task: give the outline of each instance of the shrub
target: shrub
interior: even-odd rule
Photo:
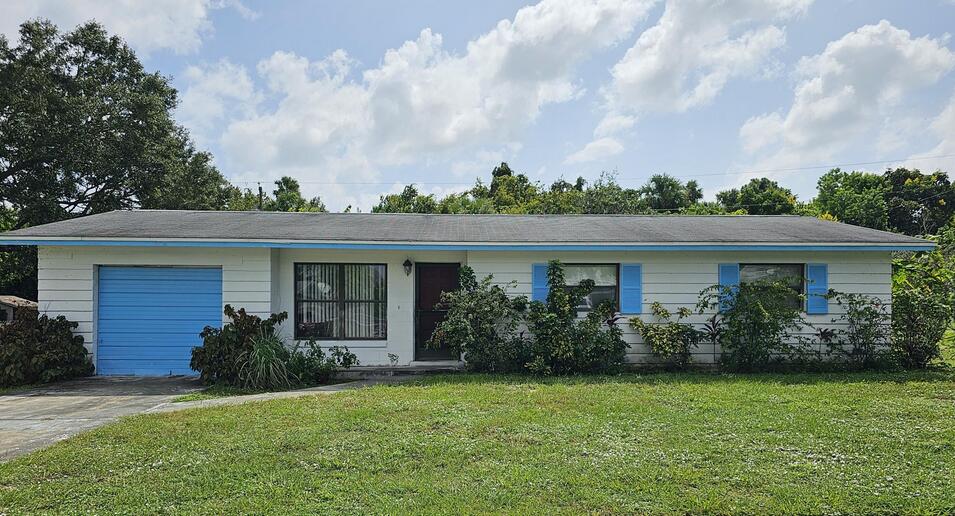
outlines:
[[[73,334],[73,330],[77,327],[77,323],[68,321],[65,317],[50,318],[31,310],[19,310],[14,321],[0,326],[0,386],[11,386],[35,383],[45,383],[89,375],[93,373],[93,366],[83,345],[83,338]]]
[[[649,323],[638,317],[630,318],[630,326],[639,333],[653,354],[679,367],[684,367],[689,364],[693,348],[697,346],[703,337],[702,332],[695,329],[691,324],[680,322],[691,315],[691,310],[685,307],[678,308],[676,321],[672,321],[672,314],[658,302],[654,302],[651,306],[652,315],[662,322],[656,323]]]
[[[892,347],[902,365],[909,368],[925,368],[932,361],[941,356],[940,342],[952,321],[955,308],[955,274],[952,257],[938,251],[904,256],[895,260],[893,276]]]
[[[792,303],[793,291],[787,284],[776,282],[756,282],[733,287],[715,285],[702,290],[697,307],[701,313],[709,309],[721,308],[719,323],[718,341],[722,350],[722,364],[730,370],[749,372],[767,369],[773,362],[804,361],[809,353],[808,343],[797,332],[811,326],[802,315],[801,306],[804,296],[798,295],[799,303]]]
[[[328,354],[314,341],[308,341],[306,346],[298,345],[290,353],[287,364],[288,372],[293,381],[300,385],[307,386],[317,385],[326,383],[332,379],[338,369],[346,369],[358,364],[357,356],[349,351],[347,347],[334,346],[330,348]]]
[[[837,328],[831,336],[820,330],[820,334],[828,337],[820,339],[829,345],[829,354],[838,354],[844,356],[850,365],[857,369],[865,369],[885,365],[890,351],[890,321],[887,308],[879,299],[861,294],[850,294],[830,291],[829,297],[837,302],[845,311],[840,317],[832,319],[834,323],[844,323],[844,328]]]
[[[436,328],[429,341],[430,346],[445,347],[461,354],[470,370],[485,372],[520,372],[529,360],[529,342],[518,332],[527,303],[526,297],[509,298],[506,287],[492,284],[492,275],[478,282],[471,267],[463,266],[460,271],[460,289],[442,294],[441,302],[449,307],[446,318]]]
[[[207,384],[219,383],[228,385],[242,386],[240,370],[242,365],[239,360],[240,356],[251,351],[254,337],[273,334],[276,326],[288,318],[287,313],[272,314],[269,318],[264,320],[254,315],[247,314],[243,307],[236,311],[231,305],[226,305],[223,313],[232,320],[221,328],[207,327],[199,334],[203,340],[203,346],[193,348],[190,367],[200,373],[200,380]]]
[[[239,368],[239,378],[240,386],[247,389],[268,390],[276,390],[288,388],[292,385],[286,365],[291,355],[280,338],[272,332],[263,331],[250,339],[250,348],[239,355],[237,361]]]
[[[593,281],[585,280],[570,289],[565,288],[565,278],[562,264],[556,260],[549,263],[547,271],[549,290],[546,303],[535,301],[530,304],[528,327],[533,336],[531,347],[531,361],[526,365],[530,371],[539,374],[569,374],[603,372],[612,370],[623,364],[628,344],[622,339],[622,329],[616,324],[615,307],[608,303],[604,303],[589,312],[584,320],[579,321],[577,307],[582,298],[591,292],[594,286]]]

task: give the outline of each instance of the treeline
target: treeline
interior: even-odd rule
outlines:
[[[414,185],[407,185],[401,193],[382,196],[372,211],[381,213],[574,214],[784,215],[789,214],[820,217],[872,228],[914,235],[933,235],[952,220],[955,209],[955,189],[945,172],[923,173],[918,170],[898,168],[879,174],[831,170],[819,178],[816,198],[803,202],[798,200],[791,190],[768,178],[754,178],[741,187],[717,192],[715,201],[703,202],[703,193],[696,181],[683,181],[666,174],[653,175],[639,188],[624,188],[612,175],[604,174],[591,183],[580,177],[573,184],[561,178],[548,187],[512,170],[506,162],[493,169],[490,183],[486,184],[479,179],[469,190],[439,198],[432,194],[421,194]]]

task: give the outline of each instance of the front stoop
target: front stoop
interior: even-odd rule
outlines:
[[[343,379],[359,379],[379,377],[420,375],[456,373],[463,370],[464,363],[460,361],[418,361],[407,365],[385,366],[359,366],[338,370],[337,377]]]

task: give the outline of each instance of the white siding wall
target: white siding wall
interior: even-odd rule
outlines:
[[[271,270],[269,249],[244,248],[68,247],[40,246],[38,257],[38,307],[41,312],[54,316],[62,315],[79,324],[77,333],[83,336],[87,349],[92,353],[95,364],[95,309],[96,275],[99,265],[204,266],[221,266],[223,271],[223,303],[245,308],[248,312],[267,317],[271,308]]]
[[[653,321],[652,316],[648,316],[652,302],[659,302],[672,312],[683,306],[693,309],[699,298],[699,292],[707,287],[718,283],[718,264],[723,263],[827,263],[829,271],[829,288],[848,293],[860,293],[875,296],[891,304],[891,257],[889,253],[873,252],[626,252],[603,253],[571,252],[560,253],[503,252],[468,252],[468,262],[479,278],[493,273],[494,282],[502,285],[514,281],[513,295],[531,295],[531,267],[533,263],[544,263],[555,258],[567,263],[637,263],[643,266],[643,319]],[[625,318],[622,322],[627,342],[631,344],[627,360],[637,363],[651,363],[656,361],[638,335],[630,328]],[[831,301],[828,315],[808,315],[808,320],[815,325],[837,326],[831,322],[840,312],[838,305]],[[696,351],[694,362],[709,363],[716,359],[718,352],[712,345],[701,345]],[[694,316],[688,322],[703,323],[712,313]]]
[[[409,276],[403,272],[403,262],[410,258],[412,262],[465,263],[466,257],[465,252],[433,252],[318,250],[280,249],[278,253],[278,271],[275,281],[279,291],[279,302],[274,308],[275,312],[284,311],[289,312],[289,321],[281,327],[282,335],[291,343],[294,333],[294,264],[312,262],[347,263],[382,263],[387,264],[388,316],[387,339],[362,341],[321,341],[322,346],[327,348],[335,345],[344,345],[357,355],[362,365],[389,365],[388,353],[397,354],[399,365],[407,365],[414,360],[414,273]]]
[[[344,344],[357,354],[363,365],[387,365],[389,352],[398,355],[399,365],[413,361],[414,323],[414,274],[406,277],[401,264],[408,258],[415,262],[467,263],[481,277],[492,273],[496,283],[503,284],[514,281],[513,295],[531,295],[531,265],[556,258],[568,263],[639,263],[643,265],[643,312],[649,312],[650,304],[657,300],[673,311],[681,306],[694,307],[700,290],[718,282],[718,263],[826,263],[829,267],[829,287],[837,290],[872,295],[891,303],[891,269],[889,253],[859,252],[718,252],[576,252],[554,253],[520,252],[427,252],[268,249],[246,248],[66,247],[42,246],[39,250],[39,309],[51,315],[63,315],[79,323],[78,333],[84,336],[88,348],[94,354],[96,270],[98,265],[219,266],[223,267],[223,302],[264,317],[273,312],[287,311],[291,318],[280,330],[285,338],[292,342],[294,313],[294,263],[299,262],[383,263],[388,265],[388,338],[383,341],[323,341],[323,346]],[[630,347],[628,359],[634,362],[653,362],[654,358],[624,320],[623,325]],[[697,362],[711,362],[718,352],[711,346],[701,346],[694,358]],[[830,302],[830,314],[809,317],[814,324],[825,325],[838,315],[839,307]],[[703,322],[707,317],[694,315],[692,322]]]

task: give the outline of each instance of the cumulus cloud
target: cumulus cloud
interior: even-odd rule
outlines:
[[[884,20],[877,24],[864,26],[828,44],[821,54],[800,59],[796,72],[799,81],[795,88],[792,105],[786,113],[767,113],[750,119],[739,129],[742,147],[749,153],[763,152],[763,164],[787,166],[831,158],[834,154],[879,128],[892,113],[894,108],[905,95],[935,83],[955,65],[955,54],[945,47],[946,40],[927,37],[913,38],[911,34]]]
[[[571,164],[595,161],[607,158],[620,153],[625,149],[619,141],[611,137],[605,137],[590,142],[581,149],[567,156],[564,161],[565,164]]]
[[[189,66],[183,74],[190,86],[181,96],[176,116],[202,143],[217,124],[238,118],[246,118],[254,116],[256,107],[262,99],[245,67],[234,64],[226,58],[215,63]]]
[[[670,0],[657,23],[642,33],[634,44],[611,70],[611,82],[603,90],[605,116],[594,132],[594,142],[631,127],[637,115],[652,112],[683,112],[712,102],[732,78],[747,76],[765,76],[780,67],[772,58],[773,52],[785,44],[784,28],[775,24],[803,15],[813,0],[730,0],[719,2],[704,0]],[[580,151],[575,156],[587,154]]]
[[[938,144],[928,151],[911,156],[904,165],[912,168],[916,168],[926,171],[943,170],[952,172],[955,168],[955,133],[955,93],[951,98],[940,114],[930,123],[930,131],[938,138]]]
[[[0,31],[12,41],[16,41],[20,22],[35,18],[48,18],[65,31],[91,20],[95,20],[103,24],[107,30],[122,37],[140,53],[145,54],[161,49],[169,49],[177,53],[190,53],[198,50],[204,37],[211,33],[212,25],[209,19],[210,11],[221,8],[234,8],[243,18],[254,19],[259,15],[237,0],[160,0],[138,1],[108,0],[72,0],[67,2],[55,0],[6,0],[3,5],[4,16],[0,17]]]
[[[278,175],[294,170],[331,181],[348,171],[349,177],[375,177],[378,168],[431,160],[453,160],[478,150],[513,145],[546,106],[575,99],[583,92],[576,70],[578,65],[594,53],[625,39],[653,5],[655,0],[547,0],[519,10],[512,20],[501,20],[493,29],[468,43],[463,54],[446,51],[441,35],[424,28],[416,38],[386,52],[378,66],[361,71],[342,49],[317,62],[290,52],[277,52],[257,65],[257,72],[266,85],[265,98],[274,101],[274,106],[229,123],[220,141],[229,166],[244,173]],[[462,173],[468,166],[463,162],[457,169]]]

